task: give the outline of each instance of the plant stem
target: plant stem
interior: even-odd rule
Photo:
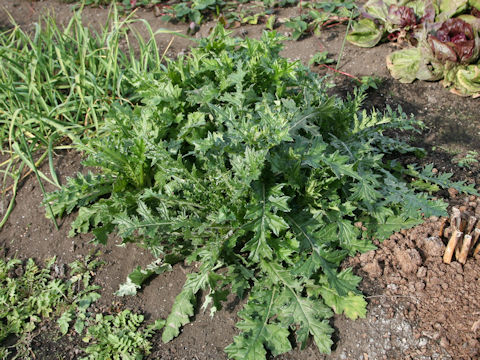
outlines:
[[[349,20],[347,26],[346,32],[344,37],[340,51],[339,56],[337,60],[337,64],[335,68],[335,70],[338,70],[343,53],[345,44],[346,42],[346,38],[348,34],[351,24],[353,17],[353,8],[350,12],[350,15]]]
[[[32,171],[33,170],[37,178],[37,180],[39,184],[44,198],[46,197],[46,193],[42,182],[36,166],[34,161],[29,147],[26,141],[24,133],[22,132],[21,138],[22,144],[25,148],[28,157],[33,167]],[[47,204],[51,217],[53,220],[56,230],[59,230],[57,222],[50,204],[49,203]]]

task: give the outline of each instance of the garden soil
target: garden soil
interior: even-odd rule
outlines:
[[[448,265],[441,261],[447,239],[437,236],[443,219],[431,218],[421,225],[393,235],[382,243],[377,243],[378,249],[347,260],[342,266],[353,267],[355,273],[363,277],[361,288],[368,301],[367,318],[353,321],[337,315],[333,320],[335,346],[330,356],[321,355],[311,342],[304,350],[296,349],[277,358],[282,360],[345,359],[480,359],[480,257],[469,257],[464,266],[455,261]],[[32,258],[40,262],[56,255],[60,274],[65,265],[88,254],[97,253],[104,264],[96,273],[96,283],[102,287],[102,298],[96,303],[97,311],[115,313],[127,308],[143,312],[149,320],[166,317],[189,272],[195,271],[194,267],[179,263],[172,271],[153,278],[136,297],[120,298],[113,294],[137,265],[144,266],[154,259],[146,250],[132,244],[121,245],[113,236],[106,247],[90,244],[91,235],[68,237],[69,226],[75,215],[59,220],[59,231],[45,216],[40,188],[32,175],[23,182],[16,200],[16,205],[7,223],[0,231],[0,257]],[[448,93],[440,83],[416,82],[412,84],[399,84],[390,78],[385,65],[385,56],[395,48],[395,44],[385,44],[372,49],[362,49],[346,44],[341,59],[340,71],[356,77],[375,75],[383,79],[378,89],[370,89],[366,107],[374,106],[379,109],[401,106],[404,111],[425,122],[428,128],[419,136],[411,136],[410,141],[426,149],[429,153],[424,159],[402,158],[404,162],[434,163],[439,171],[453,172],[455,179],[480,184],[480,169],[477,163],[469,169],[456,166],[454,161],[463,158],[468,151],[480,151],[480,123],[479,100],[464,98]],[[153,349],[149,359],[177,360],[227,359],[223,349],[229,344],[236,333],[237,312],[245,301],[232,298],[213,318],[199,310],[192,322],[184,327],[180,335],[168,344],[163,344],[159,336],[153,337]],[[71,5],[53,0],[35,2],[19,0],[0,0],[0,29],[11,25],[7,11],[19,25],[30,31],[41,15],[48,12],[57,17],[59,23],[66,24],[73,13]],[[54,324],[46,322],[34,334],[32,344],[37,359],[76,359],[85,355],[81,350],[84,345],[73,333],[61,338]],[[338,25],[324,30],[320,37],[308,37],[299,41],[286,41],[283,56],[306,63],[315,52],[327,50],[336,60],[342,46],[346,25]],[[79,171],[85,171],[81,164],[81,155],[73,152],[59,152],[54,160],[61,181]],[[440,193],[451,206],[460,207],[462,211],[480,217],[480,200],[451,193]],[[161,50],[171,57],[186,51],[193,42],[160,34],[158,40]],[[164,24],[151,9],[138,9],[136,16],[146,19],[154,29],[162,27],[186,32],[186,24]],[[86,7],[83,18],[93,27],[101,26],[107,18],[108,9]],[[350,76],[338,75],[329,77],[336,85],[331,91],[343,97],[354,89]],[[235,35],[257,37],[261,34],[262,25],[241,27],[233,30]],[[298,14],[298,8],[281,9],[277,15],[279,19]],[[211,22],[202,26],[197,36],[206,35],[215,24]],[[6,206],[10,195],[7,191],[0,205]],[[281,25],[277,30],[283,34],[289,30]],[[316,67],[317,72],[328,73],[327,69]],[[146,35],[146,31],[139,25],[138,30]]]

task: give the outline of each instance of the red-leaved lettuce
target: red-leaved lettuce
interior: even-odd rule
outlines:
[[[471,25],[459,18],[453,18],[445,21],[437,31],[435,34],[429,35],[428,40],[432,50],[434,57],[443,63],[448,62],[463,64],[468,64],[477,60],[479,52],[479,43],[478,38]]]
[[[363,47],[373,47],[386,37],[390,40],[395,40],[400,39],[409,41],[416,38],[415,33],[422,28],[423,23],[432,23],[435,18],[435,8],[432,0],[368,0],[361,8],[362,19],[354,23],[352,31],[347,35],[347,40],[355,45]]]

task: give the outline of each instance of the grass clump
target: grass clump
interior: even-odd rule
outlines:
[[[311,335],[321,352],[330,353],[332,329],[328,322],[334,311],[354,319],[365,315],[366,301],[357,288],[360,279],[349,269],[339,271],[339,264],[346,256],[373,249],[371,238],[384,238],[394,231],[420,223],[424,216],[446,215],[446,204],[417,189],[435,190],[440,185],[453,186],[462,191],[474,192],[473,187],[448,181],[448,175],[435,176],[429,168],[403,167],[398,162],[386,160],[384,156],[418,150],[398,139],[382,135],[385,130],[416,131],[422,124],[398,111],[370,112],[360,109],[365,94],[357,90],[347,101],[327,95],[324,81],[297,62],[291,62],[280,56],[281,40],[274,32],[265,32],[260,40],[232,39],[220,25],[187,56],[168,61],[165,69],[139,75],[133,82],[142,103],[136,106],[115,102],[96,138],[83,145],[89,155],[84,164],[102,169],[99,175],[79,175],[60,190],[47,196],[45,202],[52,205],[55,216],[71,212],[77,204],[79,210],[70,235],[92,231],[98,242],[106,243],[108,234],[115,232],[126,242],[133,241],[151,250],[163,263],[172,265],[179,261],[199,262],[198,271],[188,275],[183,288],[176,298],[162,335],[165,342],[174,338],[194,314],[200,290],[207,293],[203,307],[213,314],[220,309],[230,291],[241,297],[250,296],[239,314],[241,320],[237,325],[241,332],[225,350],[234,359],[263,359],[269,353],[277,355],[291,350],[290,334],[295,333],[297,345],[304,347]]]
[[[59,27],[51,16],[36,24],[33,34],[27,34],[18,26],[0,33],[0,135],[1,151],[6,160],[0,164],[2,175],[2,195],[13,188],[13,197],[0,225],[4,224],[13,206],[18,182],[28,173],[35,172],[42,181],[60,187],[53,165],[53,154],[55,150],[70,148],[69,144],[73,139],[93,137],[114,101],[123,102],[135,101],[135,92],[130,80],[137,71],[144,72],[157,69],[161,66],[161,59],[154,38],[148,43],[137,37],[139,58],[134,56],[133,47],[129,45],[122,51],[119,45],[123,42],[130,43],[127,32],[132,20],[128,18],[121,20],[113,10],[104,28],[96,32],[82,25],[81,12],[75,12],[69,23],[63,28]],[[50,166],[50,175],[37,169],[41,162],[48,159]]]

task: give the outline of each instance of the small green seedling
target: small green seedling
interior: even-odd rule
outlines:
[[[468,151],[465,156],[461,158],[456,161],[458,166],[464,168],[471,169],[472,165],[480,163],[479,162],[478,158],[480,154],[476,151]]]
[[[329,58],[329,54],[328,51],[321,51],[323,52],[318,52],[313,55],[309,62],[309,65],[313,65],[330,64],[334,63],[336,61],[333,59]]]
[[[382,83],[383,79],[375,76],[362,76],[360,79],[361,87],[365,89],[366,90],[370,88],[372,88],[376,90],[378,90],[378,86]]]

